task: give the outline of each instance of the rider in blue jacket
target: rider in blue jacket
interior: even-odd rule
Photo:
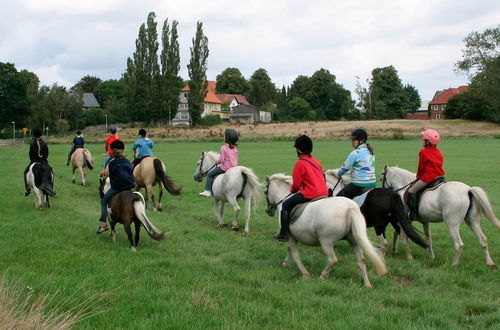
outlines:
[[[152,149],[155,147],[153,141],[146,137],[148,133],[143,129],[139,129],[139,138],[135,142],[132,147],[135,154],[135,157],[133,161],[133,167],[137,166],[145,157],[152,157],[153,155]]]
[[[80,130],[76,130],[76,135],[73,140],[72,144],[72,148],[68,154],[67,161],[64,165],[68,166],[72,155],[76,149],[80,148],[84,148],[84,142],[85,144],[84,138]]]

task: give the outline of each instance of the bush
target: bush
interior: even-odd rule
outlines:
[[[218,125],[222,123],[222,119],[217,115],[209,115],[204,117],[199,120],[198,121],[197,125],[202,126],[211,126]]]

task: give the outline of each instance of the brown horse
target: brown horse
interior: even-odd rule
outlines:
[[[91,153],[88,149],[82,148],[77,148],[73,153],[71,157],[71,161],[73,177],[72,178],[72,183],[76,183],[75,176],[75,170],[78,169],[81,177],[81,185],[85,186],[87,184],[85,179],[86,177],[86,169],[93,170],[94,166]]]
[[[179,195],[181,191],[181,188],[176,187],[170,177],[166,174],[166,170],[165,166],[161,160],[155,157],[146,157],[135,167],[133,172],[136,183],[136,191],[139,191],[142,187],[146,189],[145,199],[147,204],[149,196],[151,196],[154,211],[162,211],[162,206],[161,201],[163,194],[163,188],[164,186],[171,195]],[[153,188],[157,183],[159,187],[159,193],[158,204],[156,204]]]
[[[141,192],[134,192],[127,190],[114,195],[110,200],[108,204],[108,217],[110,221],[111,229],[111,236],[114,243],[116,239],[116,234],[115,229],[116,223],[122,223],[131,245],[132,252],[137,252],[136,248],[139,242],[140,236],[139,236],[141,224],[144,226],[150,237],[156,240],[160,240],[164,238],[165,232],[161,231],[156,227],[153,224],[147,216],[145,212],[145,202]],[[103,194],[110,188],[109,178],[100,181],[100,185],[99,190],[101,198],[105,195]],[[135,225],[135,240],[132,238],[131,225],[132,221]]]

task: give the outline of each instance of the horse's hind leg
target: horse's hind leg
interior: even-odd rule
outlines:
[[[234,210],[234,215],[232,223],[232,228],[234,231],[238,231],[239,230],[237,220],[238,217],[241,209],[236,199],[230,199],[228,202],[231,204]]]
[[[75,172],[76,168],[74,166],[72,169],[72,183],[76,183]]]
[[[145,186],[146,190],[146,195],[151,197],[153,208],[154,211],[157,212],[157,207],[154,194],[152,185],[148,184]],[[147,199],[146,200],[147,202]]]
[[[251,207],[251,196],[247,196],[246,198],[245,196],[245,226],[244,231],[245,233],[249,233],[249,226]]]
[[[459,231],[459,224],[458,224],[452,223],[454,224],[448,224],[448,228],[450,235],[452,238],[454,242],[455,253],[452,265],[455,266],[459,264],[460,259],[463,248],[464,245],[462,240],[461,239]]]
[[[85,175],[84,171],[82,167],[80,167],[78,168],[81,178],[81,185],[84,186],[85,186],[86,182],[85,181]]]
[[[213,207],[214,213],[218,220],[218,228],[227,227],[227,223],[226,225],[224,221],[224,216],[225,202],[221,202],[221,206],[219,209],[219,202],[218,200],[214,198],[213,201]]]
[[[429,257],[432,261],[433,260],[435,259],[435,255],[433,249],[432,242],[432,238],[430,226],[430,223],[423,223],[423,227],[425,236],[429,245],[428,249]]]
[[[162,205],[163,189],[163,184],[161,183],[159,183],[159,196],[157,206],[158,211],[162,211],[163,210]]]
[[[133,238],[132,234],[131,229],[130,223],[126,223],[128,224],[124,224],[124,228],[127,235],[129,241],[131,245],[131,251],[133,252],[137,252]]]
[[[116,226],[116,222],[115,222],[110,219],[110,223],[111,231],[112,242],[116,242],[116,232],[115,228]]]
[[[328,261],[327,265],[322,272],[320,276],[321,279],[326,280],[328,277],[330,272],[333,267],[338,261],[338,260],[335,253],[333,245],[333,242],[325,240],[321,240],[320,243],[326,256]]]
[[[135,221],[134,223],[135,227],[135,246],[138,247],[138,245],[140,238],[140,227],[141,225],[139,221]]]
[[[496,265],[492,259],[491,259],[488,246],[488,241],[486,237],[483,233],[480,226],[479,220],[480,220],[479,216],[474,216],[474,218],[466,218],[465,220],[467,224],[474,233],[479,241],[480,244],[483,248],[486,260],[486,265],[491,269],[496,269]]]
[[[51,206],[50,200],[49,199],[49,195],[45,195],[45,206],[48,208],[52,207]]]
[[[285,259],[282,265],[284,267],[289,267],[291,263],[290,264],[290,259],[291,251],[290,244],[287,249],[287,253],[285,257]]]
[[[372,287],[368,277],[366,264],[363,253],[360,247],[356,242],[351,239],[347,239],[353,248],[354,251],[356,255],[358,266],[360,269],[365,287]]]
[[[294,238],[290,236],[289,239],[289,249],[293,259],[303,276],[310,276],[310,274],[307,270],[303,264],[301,260],[297,242]]]

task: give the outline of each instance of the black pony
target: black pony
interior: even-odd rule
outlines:
[[[50,207],[51,205],[49,200],[49,196],[54,196],[56,193],[54,189],[54,178],[53,171],[49,164],[45,162],[35,162],[30,165],[26,174],[26,183],[29,185],[35,196],[35,207],[40,209],[44,207]]]
[[[398,193],[388,188],[374,188],[369,192],[360,208],[366,220],[367,227],[374,227],[376,234],[379,238],[384,250],[388,244],[386,239],[385,230],[389,222],[399,235],[401,230],[413,241],[418,245],[424,248],[428,248],[428,243],[422,238],[411,224],[405,211],[404,205]],[[332,190],[334,195],[340,191],[346,183],[344,177],[340,181],[336,175],[336,170],[328,170],[324,173],[327,180],[328,187]]]
[[[122,223],[129,240],[133,252],[135,252],[139,242],[140,225],[143,225],[150,236],[151,237],[156,240],[164,239],[165,233],[156,228],[148,218],[145,212],[145,201],[142,195],[138,192],[133,192],[130,190],[125,190],[113,196],[108,203],[108,217],[110,221],[112,239],[115,241],[115,229],[116,223]],[[100,180],[99,192],[101,197],[102,198],[109,187],[109,177],[105,180]],[[135,241],[132,236],[131,225],[132,221],[135,225]]]

